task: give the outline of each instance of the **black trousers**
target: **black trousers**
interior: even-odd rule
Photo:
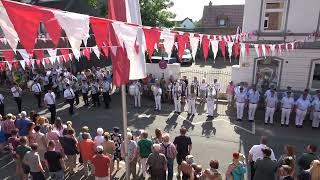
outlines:
[[[67,99],[67,103],[68,102],[70,106],[69,107],[69,112],[70,114],[74,114],[74,98],[72,99]]]
[[[89,105],[88,96],[88,92],[86,93],[82,93],[83,101],[84,101],[85,105]]]
[[[37,100],[38,108],[41,108],[41,93],[37,94],[34,94]]]
[[[50,105],[48,105],[48,110],[49,110],[51,114],[50,123],[53,124],[55,123],[56,117],[56,105],[54,104]]]
[[[2,116],[3,118],[4,116],[4,104],[0,104],[0,113]]]
[[[249,163],[251,164],[250,165],[251,177],[250,175],[251,179],[252,180],[254,179],[255,171],[254,165],[254,161],[253,161]]]
[[[104,102],[105,104],[105,108],[109,108],[110,100],[111,99],[110,96],[109,92],[104,92],[103,95]]]
[[[22,98],[20,97],[14,97],[14,99],[18,107],[18,113],[21,113],[22,109],[21,111],[22,108],[21,107],[22,102]]]
[[[59,89],[60,88],[57,87],[53,88],[53,90],[55,94],[57,99],[61,98],[60,97],[60,94]]]
[[[75,91],[75,99],[77,106],[79,103],[79,94],[80,92],[79,91]]]
[[[100,106],[99,95],[99,93],[95,93],[97,94],[92,94],[93,105],[96,106],[96,105]]]

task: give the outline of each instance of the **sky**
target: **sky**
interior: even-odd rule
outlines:
[[[169,9],[173,12],[176,13],[176,17],[175,20],[182,20],[187,17],[188,17],[194,20],[195,21],[197,21],[202,18],[203,10],[203,8],[204,6],[209,4],[210,0],[173,0],[174,2],[174,6],[171,8]],[[245,2],[245,0],[212,0],[213,5],[221,5],[240,4],[244,4]]]

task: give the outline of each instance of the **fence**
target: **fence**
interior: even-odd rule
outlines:
[[[201,84],[202,79],[205,78],[207,83],[211,84],[212,86],[214,79],[217,79],[220,84],[222,93],[226,92],[226,87],[227,89],[228,84],[231,80],[231,71],[225,70],[185,70],[181,69],[180,73],[180,77],[186,76],[189,80],[190,81],[191,81],[195,78],[193,77],[197,77],[198,80]]]

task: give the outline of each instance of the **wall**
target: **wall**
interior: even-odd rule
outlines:
[[[302,49],[297,49],[292,52],[286,52],[282,54],[279,58],[284,59],[284,61],[280,83],[280,89],[285,89],[288,85],[292,86],[294,90],[302,90],[307,88],[309,75],[310,70],[311,60],[320,58],[320,50]],[[236,83],[243,82],[241,81],[247,82],[251,84],[253,80],[253,72],[254,68],[255,58],[257,58],[255,50],[251,48],[250,56],[245,57],[245,61],[249,63],[249,67],[232,66],[232,80]],[[239,58],[242,60],[242,57]]]
[[[180,79],[180,64],[168,64],[167,68],[163,70],[161,68],[160,70],[159,64],[153,63],[147,63],[146,66],[147,74],[152,74],[154,78],[161,79],[163,75],[164,72],[164,78],[167,79],[172,75],[174,78],[175,79]]]
[[[261,0],[246,0],[245,3],[244,13],[243,26],[243,32],[250,32],[258,30],[260,18],[260,12],[261,4]]]
[[[194,23],[189,19],[186,19],[185,22],[184,20],[180,26],[181,28],[190,29],[194,29],[195,27]]]

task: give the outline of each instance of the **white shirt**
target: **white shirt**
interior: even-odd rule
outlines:
[[[271,96],[271,89],[269,89],[265,92],[264,96],[267,97]],[[274,96],[277,96],[277,92],[274,92]]]
[[[82,93],[88,93],[89,89],[89,87],[88,83],[82,83],[81,87]]]
[[[253,155],[252,156],[252,161],[256,162],[257,159],[263,159],[264,157],[262,150],[263,148],[267,147],[266,145],[262,144],[258,145],[255,145],[250,149],[249,154]],[[274,161],[276,161],[276,159],[273,151],[270,147],[271,151],[271,154],[270,159]]]
[[[46,93],[44,97],[44,101],[47,105],[51,105],[55,104],[55,96],[54,92],[48,93],[50,92]]]
[[[109,92],[111,88],[111,83],[110,85],[109,81],[105,81],[103,85],[103,91],[104,93]]]
[[[154,96],[161,96],[162,94],[162,89],[160,87],[156,87],[154,91]]]
[[[11,90],[13,97],[20,97],[21,95],[22,89],[20,87],[16,88],[17,87],[12,87]]]
[[[101,145],[102,145],[104,141],[104,137],[101,135],[97,135],[94,140],[96,146]]]
[[[271,108],[275,108],[278,102],[278,98],[275,96],[271,97],[273,96],[270,96],[266,98],[267,107]]]
[[[206,83],[201,83],[200,86],[200,90],[206,91],[208,86],[208,84]]]
[[[312,105],[314,109],[316,112],[320,112],[320,100],[319,99],[315,99],[312,103]],[[1,93],[0,95],[0,100],[1,98]]]
[[[4,104],[4,98],[2,94],[0,94],[0,104]]]
[[[285,97],[283,97],[281,101],[282,107],[283,108],[288,109],[292,109],[293,105],[294,105],[294,101],[293,97],[289,97],[289,99],[286,95]]]
[[[70,88],[71,89],[66,89],[64,92],[64,98],[68,99],[72,99],[76,96],[75,95],[72,89]]]
[[[257,104],[258,103],[260,99],[260,95],[258,91],[253,91],[252,89],[251,93],[249,90],[248,98],[250,103],[255,104]]]
[[[218,82],[214,83],[213,82],[213,86],[217,93],[218,92],[220,91],[220,83]]]
[[[296,105],[299,110],[303,111],[307,110],[310,106],[311,104],[309,100],[308,99],[304,100],[301,98],[300,98],[296,101]]]
[[[236,92],[235,99],[236,97],[236,102],[240,103],[244,103],[246,99],[246,93],[244,92],[240,93],[242,92],[238,92],[237,94]]]
[[[33,87],[31,88],[34,93],[39,93],[43,90],[41,90],[41,85],[39,83],[35,83],[31,86]]]
[[[92,84],[91,88],[92,94],[97,94],[99,90],[99,84],[96,82]]]

